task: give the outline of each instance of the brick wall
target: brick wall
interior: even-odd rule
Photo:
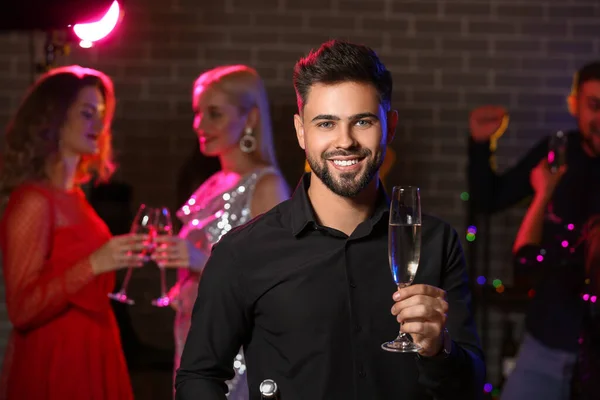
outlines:
[[[303,168],[303,155],[296,144],[292,121],[295,100],[291,80],[292,66],[299,56],[328,38],[344,38],[368,44],[377,50],[395,77],[394,105],[401,111],[401,126],[394,146],[398,159],[388,181],[395,183],[416,184],[422,188],[425,209],[450,221],[459,231],[464,231],[465,205],[458,197],[465,187],[467,111],[473,106],[491,102],[503,104],[511,110],[511,125],[499,145],[498,160],[501,170],[512,164],[530,145],[554,129],[573,126],[564,103],[573,71],[600,51],[599,27],[600,7],[596,0],[497,0],[493,1],[369,0],[227,0],[209,3],[190,0],[128,0],[125,18],[117,34],[101,46],[90,50],[76,49],[60,63],[76,63],[101,69],[114,77],[119,103],[114,129],[120,167],[117,178],[135,186],[135,202],[163,203],[175,207],[175,183],[178,169],[196,141],[191,129],[190,86],[196,76],[205,69],[224,63],[246,63],[256,67],[266,80],[272,105],[278,155],[285,175],[294,186]],[[30,36],[25,34],[1,34],[0,39],[0,122],[3,126],[31,78]],[[509,250],[522,210],[515,210],[492,218],[492,275],[510,281]],[[164,314],[164,325],[144,312],[147,330],[170,325],[170,315]],[[494,348],[488,354],[491,379],[496,376]],[[165,333],[153,341],[169,348],[171,338]],[[41,58],[40,37],[34,39],[36,58]]]

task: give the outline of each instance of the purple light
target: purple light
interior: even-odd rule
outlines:
[[[588,301],[590,296],[589,297],[589,293],[588,295],[587,293],[582,296],[582,297],[584,301]]]
[[[491,392],[493,388],[492,384],[488,383],[487,382],[484,386],[484,390],[486,393],[490,393]]]
[[[596,296],[591,296],[590,299],[591,302],[594,303],[596,302],[597,298]]]
[[[477,228],[474,226],[469,226],[467,230],[467,232],[473,234],[474,236],[477,232]]]
[[[562,247],[565,248],[569,246],[569,245],[568,241],[564,240],[561,243]]]
[[[542,262],[544,259],[544,258],[541,254],[537,256],[536,259],[538,262]]]
[[[477,279],[477,283],[480,285],[484,285],[486,282],[486,278],[483,276],[479,276]]]
[[[567,227],[568,230],[573,230],[574,228],[574,224],[568,224]]]

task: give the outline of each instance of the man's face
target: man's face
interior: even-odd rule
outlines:
[[[596,80],[591,80],[586,82],[579,88],[579,92],[577,96],[577,114],[578,126],[591,150],[595,155],[600,156],[600,81]]]
[[[381,106],[376,88],[369,84],[353,82],[343,82],[329,85],[317,84],[311,86],[301,115],[295,115],[294,122],[300,147],[305,150],[308,163],[315,176],[325,184],[332,192],[345,197],[355,197],[376,177],[385,155],[386,148],[393,138],[397,121],[397,113],[393,111],[388,112]]]

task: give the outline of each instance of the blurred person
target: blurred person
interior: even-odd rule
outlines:
[[[303,149],[311,169],[302,178],[291,199],[223,237],[214,247],[202,276],[193,315],[192,324],[176,379],[177,400],[225,399],[226,382],[234,373],[230,360],[242,345],[247,359],[251,399],[259,399],[259,383],[266,378],[275,380],[283,399],[479,399],[483,396],[484,362],[473,319],[465,263],[458,235],[448,224],[424,214],[420,265],[412,285],[398,289],[391,275],[388,257],[389,201],[378,175],[394,135],[399,115],[391,108],[392,76],[371,48],[341,41],[329,41],[297,63],[293,74],[298,106],[294,121],[299,146]],[[380,347],[402,329],[422,348],[412,355],[389,353]]]
[[[159,250],[154,258],[161,266],[180,269],[177,283],[170,291],[170,297],[176,311],[174,331],[176,352],[175,357],[175,372],[179,366],[181,356],[190,326],[192,310],[198,291],[198,285],[206,262],[213,246],[225,234],[234,228],[267,211],[289,197],[289,189],[277,166],[267,93],[261,78],[255,70],[245,65],[219,66],[202,74],[194,83],[192,101],[195,115],[193,126],[199,140],[200,150],[205,157],[218,157],[221,169],[199,186],[176,214],[183,224],[178,237],[159,238]],[[248,393],[243,355],[239,353],[230,363],[235,366],[235,377],[228,382],[230,399],[248,399]]]
[[[118,328],[107,295],[115,286],[115,269],[141,266],[141,258],[133,251],[142,249],[147,238],[138,234],[112,237],[107,227],[88,203],[80,187],[94,175],[101,180],[109,179],[115,168],[111,158],[111,126],[115,105],[115,96],[111,79],[101,72],[76,66],[53,69],[41,77],[31,88],[7,128],[0,167],[0,197],[3,214],[0,224],[0,245],[2,250],[7,310],[13,329],[6,353],[2,372],[1,397],[10,400],[35,399],[88,399],[129,400],[133,398],[128,371],[122,351]]]
[[[526,154],[516,165],[499,176],[489,163],[495,148],[495,136],[508,116],[507,110],[498,106],[486,106],[475,109],[470,115],[469,174],[471,200],[478,212],[491,213],[503,210],[533,195],[531,203],[516,240],[514,249],[517,272],[532,271],[535,277],[535,295],[529,305],[526,320],[526,330],[515,371],[508,380],[503,398],[510,400],[538,398],[562,400],[568,399],[573,389],[572,382],[582,378],[574,373],[583,369],[577,367],[582,332],[586,332],[584,322],[589,311],[589,296],[594,289],[589,286],[589,271],[585,271],[584,231],[590,220],[600,213],[600,62],[592,62],[582,67],[575,76],[572,91],[567,99],[569,110],[576,120],[578,129],[566,132],[565,167],[551,175],[546,160],[555,155],[549,137],[543,139]]]

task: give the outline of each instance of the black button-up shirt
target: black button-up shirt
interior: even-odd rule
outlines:
[[[177,399],[225,399],[225,381],[233,377],[233,359],[242,345],[245,353],[251,399],[260,399],[258,385],[265,379],[272,379],[279,385],[282,400],[311,399],[411,399],[477,399],[482,395],[485,370],[482,353],[472,316],[465,263],[458,235],[448,224],[429,216],[423,217],[421,262],[414,282],[440,287],[447,291],[449,304],[447,327],[453,340],[451,355],[426,358],[411,354],[390,353],[381,349],[380,344],[395,339],[400,325],[391,314],[392,296],[396,289],[388,264],[388,201],[382,188],[378,205],[372,217],[360,224],[350,236],[317,223],[307,193],[311,176],[307,173],[292,198],[244,226],[226,234],[214,248],[204,271],[193,312],[192,323],[176,379]]]

